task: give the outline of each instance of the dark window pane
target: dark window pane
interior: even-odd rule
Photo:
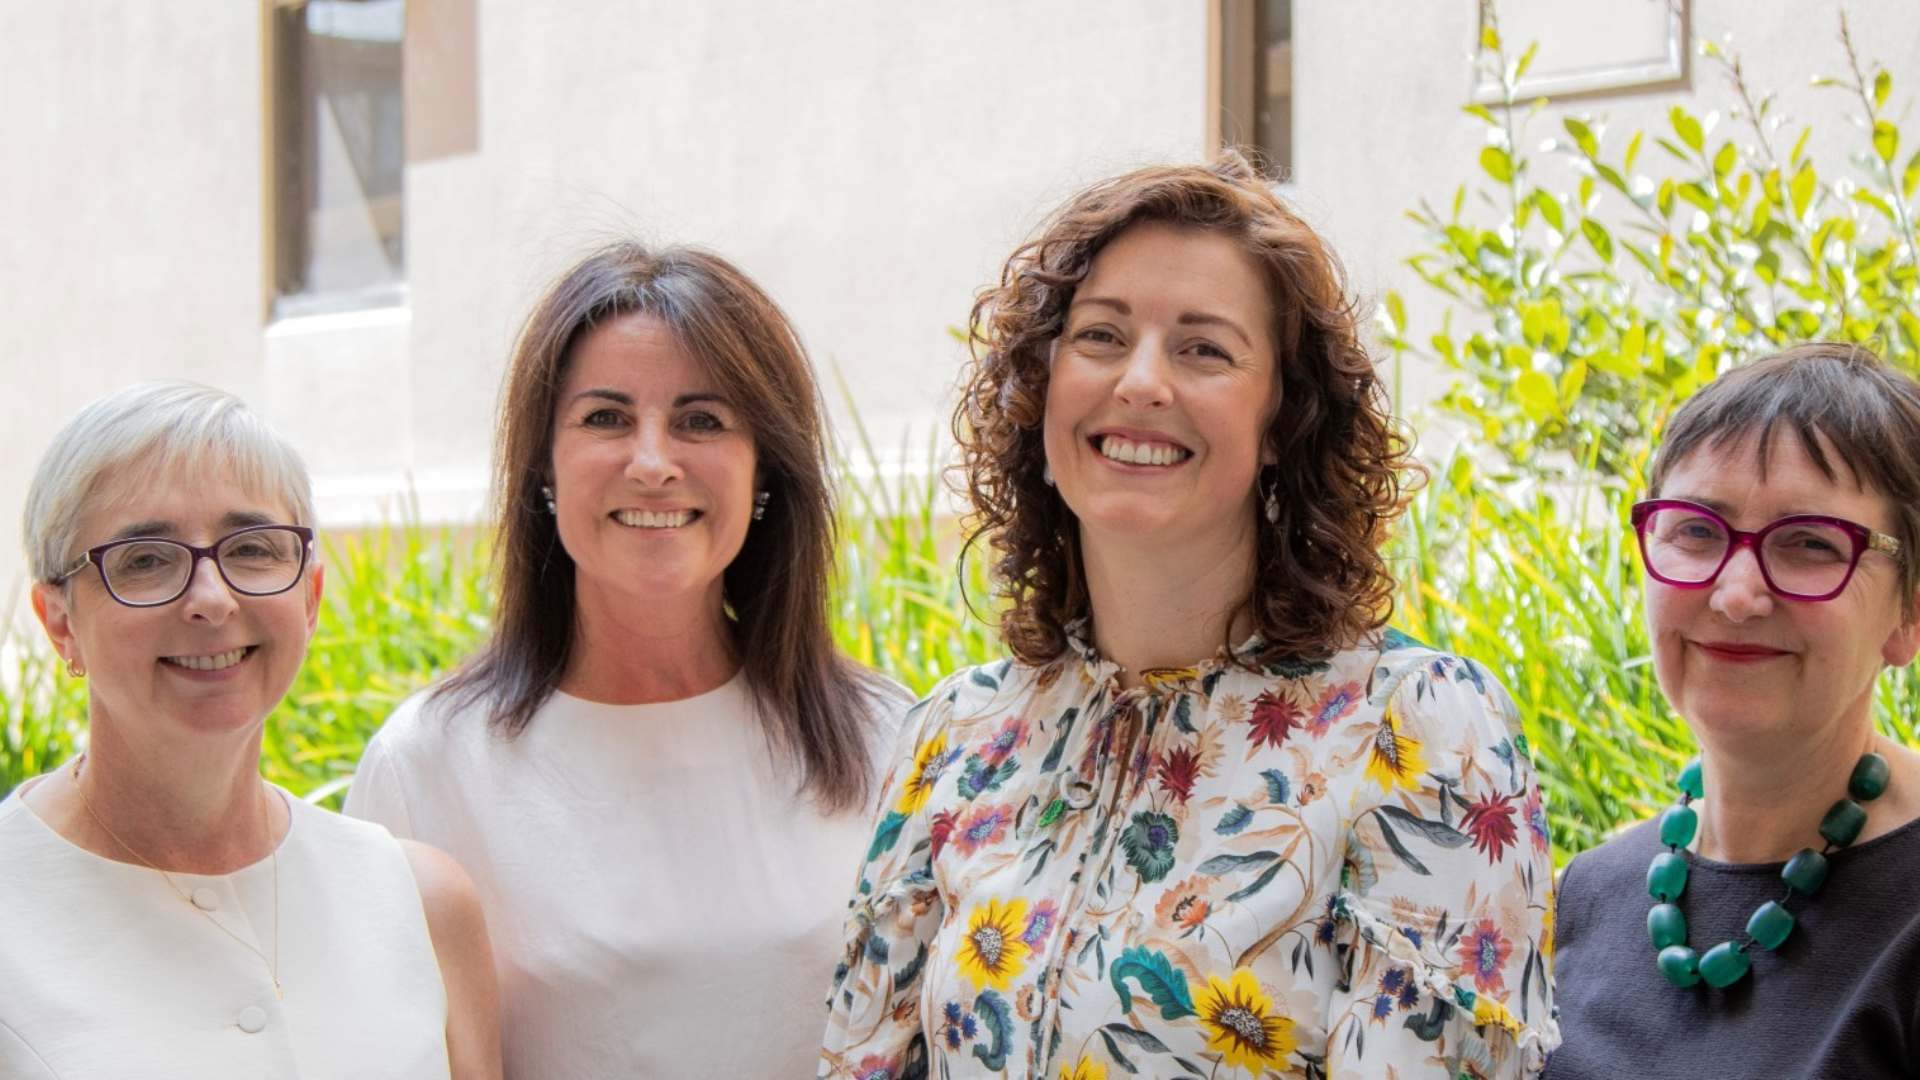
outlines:
[[[274,9],[277,295],[288,300],[332,298],[339,308],[391,301],[404,279],[404,126],[402,78],[403,0],[311,0]]]

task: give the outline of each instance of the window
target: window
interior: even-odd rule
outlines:
[[[277,0],[272,10],[274,241],[274,315],[282,316],[397,304],[404,298],[404,124],[402,66],[404,0]]]
[[[1213,47],[1210,141],[1214,147],[1235,146],[1254,152],[1267,173],[1276,179],[1288,179],[1293,165],[1292,126],[1292,53],[1291,0],[1214,0],[1209,9]]]

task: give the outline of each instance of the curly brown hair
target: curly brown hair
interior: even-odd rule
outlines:
[[[1394,580],[1380,551],[1387,527],[1404,507],[1409,480],[1420,476],[1407,440],[1389,414],[1386,392],[1360,335],[1361,318],[1336,258],[1321,238],[1279,199],[1244,158],[1230,152],[1209,166],[1148,167],[1097,183],[1072,197],[1008,258],[997,285],[982,291],[973,307],[967,366],[952,424],[962,455],[957,465],[974,508],[967,522],[967,548],[985,537],[992,550],[996,595],[1011,603],[999,618],[1004,641],[1021,662],[1049,663],[1066,649],[1068,626],[1091,615],[1075,515],[1046,482],[1042,424],[1048,385],[1050,347],[1061,332],[1074,292],[1103,248],[1129,227],[1149,221],[1214,231],[1238,240],[1264,270],[1271,302],[1279,402],[1263,439],[1281,465],[1265,468],[1258,483],[1277,495],[1278,521],[1258,521],[1253,582],[1242,606],[1265,645],[1243,662],[1255,665],[1322,660],[1384,626],[1392,610]]]

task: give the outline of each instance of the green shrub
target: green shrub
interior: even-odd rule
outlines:
[[[1507,89],[1505,106],[1468,106],[1488,136],[1479,154],[1480,180],[1458,186],[1445,213],[1425,202],[1408,214],[1422,232],[1421,248],[1406,262],[1426,284],[1449,299],[1441,329],[1417,343],[1398,294],[1386,297],[1388,343],[1397,353],[1428,358],[1461,377],[1442,407],[1467,420],[1507,476],[1635,476],[1663,413],[1730,364],[1813,338],[1865,343],[1911,371],[1920,347],[1914,197],[1920,186],[1920,150],[1905,154],[1888,109],[1894,78],[1857,53],[1842,14],[1839,44],[1840,77],[1815,80],[1863,134],[1854,169],[1816,162],[1807,152],[1812,123],[1788,124],[1772,93],[1756,94],[1735,54],[1708,42],[1701,51],[1728,86],[1726,115],[1695,116],[1676,104],[1664,130],[1611,133],[1599,117],[1566,117],[1549,147],[1571,170],[1549,170],[1524,151],[1543,104],[1516,102],[1517,86],[1538,46],[1511,60],[1490,21],[1482,52]]]

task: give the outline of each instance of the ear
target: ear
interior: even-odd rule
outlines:
[[[1920,649],[1920,615],[1906,620],[1891,633],[1882,646],[1882,656],[1885,663],[1894,668],[1903,668],[1912,663]],[[1909,609],[1920,613],[1920,592],[1916,592],[1910,603]]]
[[[303,588],[306,608],[307,638],[311,639],[317,627],[317,617],[324,585],[325,565],[316,557],[310,568],[307,582]]]
[[[85,663],[72,622],[72,611],[69,599],[62,587],[37,581],[30,591],[30,606],[63,661]]]

